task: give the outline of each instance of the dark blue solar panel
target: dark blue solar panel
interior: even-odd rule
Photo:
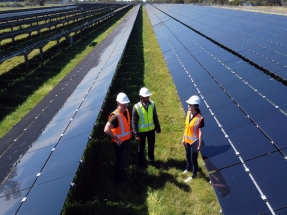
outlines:
[[[277,75],[282,78],[282,79],[287,80],[287,68],[285,68],[281,70],[276,72],[276,76]]]
[[[28,150],[31,151],[36,150],[40,148],[45,147],[51,144],[57,143],[58,141],[61,137],[68,125],[71,120],[69,119],[71,118],[67,118],[57,122],[48,124],[47,128],[46,129],[37,140],[33,143],[31,148]]]
[[[245,61],[237,59],[235,59],[230,61],[224,62],[223,62],[227,67],[232,69],[234,70],[239,68],[244,67],[248,65]]]
[[[190,79],[183,69],[179,70],[178,70],[172,74],[173,76],[173,78],[174,84],[179,86],[181,87],[179,88],[184,87],[184,88],[190,85],[193,85],[192,81]]]
[[[266,59],[265,57],[263,58],[261,58],[254,61],[254,63],[255,63],[260,66],[263,67],[264,67],[269,64],[272,64],[272,61],[270,59]]]
[[[82,135],[59,142],[56,147],[41,173],[41,174],[35,184],[40,184],[45,182],[59,178],[72,173],[76,173],[79,163],[79,162],[82,157],[85,148],[88,141],[89,133],[87,133]]]
[[[283,215],[287,214],[287,208],[282,208],[284,209],[275,210],[276,215]],[[272,213],[267,213],[270,214]]]
[[[213,111],[215,116],[218,120],[219,122],[222,126],[224,130],[228,130],[236,127],[250,123],[250,121],[246,116],[235,104],[230,104],[232,105],[225,106],[221,108],[215,110],[211,110]]]
[[[204,98],[207,103],[212,110],[228,105],[233,103],[233,102],[230,98],[230,97],[225,94],[222,90],[218,90],[204,95]]]
[[[168,50],[170,51],[163,52],[164,57],[166,61],[167,61],[174,58],[175,56],[174,52],[172,50]]]
[[[30,189],[20,190],[19,189],[20,184],[16,181],[11,181],[10,188],[8,191],[7,195],[0,197],[0,202],[1,214],[4,215],[8,215],[15,214],[15,213],[21,204],[21,200],[26,196],[29,190]]]
[[[266,92],[278,87],[282,86],[282,84],[276,80],[262,73],[262,75],[258,77],[253,78],[248,80],[248,82],[251,86],[259,91],[259,92],[264,94],[264,92]]]
[[[40,172],[46,161],[48,157],[51,153],[51,151],[54,146],[55,145],[51,146],[51,145],[44,148],[31,152],[25,154],[21,159],[17,166],[16,165],[10,174],[5,181],[3,185],[1,185],[0,193],[0,197],[2,197],[10,193],[11,194],[15,193],[28,188],[31,187],[36,179],[36,175]]]
[[[276,73],[285,69],[284,66],[278,63],[271,63],[273,64],[269,64],[263,67],[265,68],[271,72],[275,74],[278,74]]]
[[[283,95],[287,95],[287,87],[282,85],[269,91],[263,93],[266,98],[268,99],[281,109],[287,112],[287,100],[286,98],[285,100]]]
[[[286,66],[287,66],[287,57],[285,57],[285,58],[277,62],[280,64],[284,66]],[[285,67],[285,68],[286,68],[287,67]]]
[[[74,174],[72,174],[61,178],[38,185],[33,187],[28,195],[26,201],[22,205],[17,214],[21,215],[34,214],[58,214],[61,210],[65,200],[68,192],[70,188],[70,184],[73,180]]]
[[[242,83],[242,80],[241,80],[234,74],[230,72],[228,73],[226,73],[219,76],[216,76],[215,79],[219,84],[221,86],[224,88],[229,87],[227,86],[234,85],[240,83]]]
[[[258,93],[256,92],[252,89],[246,84],[242,82],[240,83],[229,86],[225,87],[225,90],[228,94],[231,97],[237,102],[244,99],[257,95]]]
[[[252,120],[258,120],[266,117],[272,115],[280,113],[281,112],[265,99],[258,95],[257,95],[240,101],[238,101],[238,103],[241,109],[243,109]]]
[[[202,67],[199,64],[191,66],[194,68],[190,69],[189,69],[186,67],[194,82],[197,83],[202,82],[207,80],[211,80],[212,78],[203,67]]]
[[[204,160],[208,159],[211,164],[212,162],[212,165],[210,165],[206,164],[206,168],[207,168],[209,172],[212,171],[227,167],[232,165],[240,163],[240,161],[238,157],[235,153],[235,152],[222,132],[211,136],[204,136],[203,142],[204,140],[205,145],[201,151],[201,154]]]
[[[266,134],[279,148],[283,148],[287,147],[287,141],[286,143],[287,135],[286,131],[287,125],[287,116],[282,113],[278,113],[280,114],[273,115],[266,118],[255,121],[258,125]],[[277,124],[278,122],[278,126],[274,126]]]
[[[211,92],[218,90],[222,90],[221,89],[218,84],[217,85],[213,79],[208,79],[210,80],[201,81],[203,82],[196,83],[201,93],[204,95]]]
[[[246,125],[242,126],[226,131],[226,133],[229,137],[232,143],[243,159],[246,160],[260,156],[277,150],[271,143],[268,139],[254,124],[251,123]]]
[[[207,109],[202,111],[206,125],[203,129],[205,146],[201,152],[209,172],[222,168],[221,172],[228,172],[222,180],[218,180],[222,175],[215,171],[210,176],[224,214],[268,214],[270,210],[262,199],[260,193],[241,164],[239,156],[244,160],[257,159],[270,153],[274,153],[277,149],[265,135],[269,137],[280,148],[287,146],[283,141],[287,139],[282,128],[286,128],[286,116],[280,113],[279,109],[287,106],[283,98],[280,105],[278,105],[284,91],[280,84],[253,66],[249,64],[250,61],[276,74],[284,77],[286,68],[275,61],[279,61],[285,65],[284,57],[277,53],[279,49],[285,51],[281,46],[271,42],[281,35],[272,29],[273,25],[257,27],[263,16],[257,19],[254,13],[246,13],[224,10],[217,14],[212,12],[220,9],[208,8],[208,13],[202,14],[207,8],[193,6],[189,8],[178,5],[172,8],[168,5],[156,5],[169,15],[220,43],[233,51],[238,52],[247,59],[242,60],[193,31],[186,28],[178,22],[170,20],[165,26],[161,26],[168,39],[177,51],[178,57],[183,63],[188,72],[216,118],[227,135],[225,138],[223,132],[218,126],[214,118]],[[178,40],[188,48],[192,55],[207,71],[202,70],[200,66],[192,60],[189,61],[189,57],[183,49]],[[237,155],[228,141],[227,137],[235,147],[239,154]],[[177,83],[175,87],[180,88],[182,95],[184,87]],[[246,116],[248,115],[258,124],[259,128]],[[238,186],[238,178],[243,178],[247,180],[240,180],[242,186]],[[201,8],[195,13],[191,12],[194,8]],[[279,208],[274,208],[271,203],[272,208],[277,212]],[[210,79],[208,75],[212,76],[216,80]],[[262,22],[267,24],[268,18]],[[236,106],[233,102],[240,105],[240,108]],[[186,94],[186,100],[191,95]],[[158,10],[154,9],[155,12],[161,14]],[[175,75],[175,70],[170,72]],[[275,106],[269,103],[269,99]],[[170,69],[177,69],[176,66]],[[185,34],[190,37],[185,38]],[[188,16],[181,15],[188,14]]]
[[[286,60],[286,56],[279,54],[278,54],[274,52],[272,54],[271,52],[269,56],[268,54],[268,58],[270,58],[272,60],[277,62],[284,59]]]
[[[258,76],[262,75],[262,72],[257,69],[254,67],[250,65],[245,66],[247,67],[242,67],[235,69],[230,68],[234,71],[234,72],[245,80],[247,80],[254,77],[258,77]]]
[[[263,200],[262,200],[258,191],[255,187],[252,181],[246,172],[241,164],[235,166],[211,173],[210,174],[210,178],[219,201],[222,209],[223,214],[241,215],[244,214],[262,214],[268,212],[269,210],[267,206]],[[209,166],[213,166],[214,164],[205,158],[205,163]],[[216,169],[215,167],[212,168]]]
[[[285,194],[287,191],[287,183],[286,185],[287,178],[287,174],[283,174],[287,171],[286,159],[278,152],[276,152],[265,156],[245,162],[255,180],[266,197],[268,201],[274,209],[279,209],[287,206],[287,203],[285,198]],[[265,172],[268,171],[268,174]]]
[[[209,111],[207,112],[206,112],[202,114],[204,118],[205,123],[205,127],[203,129],[204,134],[204,138],[208,136],[214,135],[215,134],[222,133],[222,132],[218,125],[214,119],[214,115],[213,117]]]

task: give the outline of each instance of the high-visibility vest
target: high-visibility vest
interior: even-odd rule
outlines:
[[[192,144],[195,140],[199,138],[199,128],[201,121],[204,118],[200,115],[202,114],[197,113],[192,119],[190,122],[190,120],[191,112],[189,111],[188,110],[185,122],[185,123],[184,142],[187,143]]]
[[[152,101],[150,101],[150,103],[148,106],[147,111],[145,108],[142,104],[143,103],[139,102],[136,105],[135,103],[135,107],[139,116],[138,125],[138,131],[141,132],[146,132],[155,129],[155,125],[153,119],[154,102]]]
[[[120,140],[124,141],[130,139],[131,137],[130,119],[130,115],[128,109],[126,109],[127,113],[127,119],[124,115],[120,110],[117,109],[111,113],[109,117],[109,120],[111,117],[113,113],[116,117],[117,116],[119,126],[116,128],[112,128],[111,130],[113,134],[117,136]],[[112,138],[113,143],[114,142],[118,142],[116,140]]]

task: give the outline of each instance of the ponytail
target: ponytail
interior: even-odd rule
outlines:
[[[200,111],[199,106],[200,105],[196,104],[194,106],[196,109],[197,113],[201,114],[201,109]]]

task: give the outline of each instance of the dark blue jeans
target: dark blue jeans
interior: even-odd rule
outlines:
[[[130,142],[130,140],[125,140],[121,145],[117,145],[117,143],[113,142],[115,153],[116,160],[115,165],[115,182],[119,182],[123,179],[125,163],[126,158],[128,153]]]
[[[195,177],[197,173],[198,169],[198,163],[197,159],[198,157],[197,144],[185,144],[186,156],[186,170],[192,170],[192,177]]]
[[[142,140],[138,141],[138,163],[139,167],[144,167],[145,163],[144,153],[145,151],[145,143],[147,138],[148,146],[148,160],[149,162],[153,162],[154,160],[154,156],[155,138],[155,130],[150,130],[152,131],[144,132],[139,132],[139,135],[141,139]]]

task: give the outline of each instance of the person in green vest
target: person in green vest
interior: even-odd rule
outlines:
[[[149,98],[151,95],[150,91],[145,87],[141,88],[139,93],[140,97],[140,101],[134,105],[132,112],[132,127],[135,137],[138,142],[138,168],[143,170],[146,166],[146,161],[144,157],[146,138],[148,143],[148,151],[147,155],[148,160],[148,164],[158,167],[158,164],[155,163],[154,158],[155,136],[155,132],[160,133],[161,129],[157,114],[155,105],[153,101],[149,100]]]

